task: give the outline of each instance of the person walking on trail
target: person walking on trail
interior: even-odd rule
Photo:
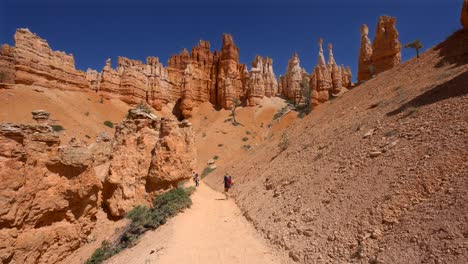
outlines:
[[[228,193],[229,190],[233,184],[232,179],[233,178],[226,173],[226,175],[224,177],[224,193],[226,197],[226,201],[229,198]]]
[[[200,181],[198,173],[195,173],[194,176],[194,180],[196,188],[197,187],[199,186],[199,181]]]

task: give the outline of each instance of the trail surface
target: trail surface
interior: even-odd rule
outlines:
[[[257,263],[255,264],[285,263],[284,256],[278,256],[257,233],[253,227],[243,216],[240,210],[232,199],[225,200],[224,194],[215,191],[202,183],[192,196],[193,204],[191,208],[178,215],[155,231],[147,232],[137,245],[120,253],[106,262],[115,264],[119,263],[168,264],[179,263],[208,264],[213,263],[240,264]]]

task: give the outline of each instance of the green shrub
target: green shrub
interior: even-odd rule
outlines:
[[[252,133],[250,131],[246,131],[246,135],[250,135]]]
[[[110,128],[113,128],[114,124],[110,121],[104,121],[104,125]]]
[[[218,160],[219,158],[219,156],[215,155],[213,158],[213,160]]]
[[[63,126],[59,125],[51,125],[51,126],[53,130],[53,131],[58,132],[65,130]]]
[[[217,169],[215,168],[214,168],[207,166],[207,168],[206,166],[202,172],[201,177],[202,179],[215,170]]]
[[[115,242],[111,244],[107,241],[103,242],[100,248],[96,249],[92,256],[86,261],[86,264],[99,264],[118,253],[125,248],[133,246],[137,242],[139,237],[148,230],[157,228],[162,224],[166,223],[167,219],[175,215],[179,212],[191,206],[192,202],[190,196],[194,192],[194,188],[177,188],[169,191],[156,197],[151,208],[139,205],[134,208],[127,214],[126,218],[130,219],[131,223],[127,225],[123,232]]]
[[[249,138],[247,137],[243,137],[242,140],[242,141],[246,142],[244,141],[248,141]]]

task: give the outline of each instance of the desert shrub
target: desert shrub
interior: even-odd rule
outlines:
[[[246,131],[246,135],[250,135],[252,133],[250,131]]]
[[[89,116],[90,115],[89,111],[88,111],[84,113],[86,115],[84,116]]]
[[[53,131],[58,132],[65,130],[63,126],[59,125],[51,125],[51,126],[53,130]]]
[[[245,150],[249,150],[251,147],[251,145],[242,145],[241,148]]]
[[[218,160],[219,158],[219,156],[215,155],[213,158],[213,160]]]
[[[209,166],[207,166],[207,168],[206,166],[202,172],[201,177],[202,179],[215,170],[217,169],[215,168],[213,168]]]
[[[103,125],[104,124],[106,126],[110,128],[113,128],[114,126],[114,124],[110,121],[104,121]]]
[[[278,111],[273,117],[273,120],[277,120],[283,116],[289,109],[289,105],[287,105],[283,107],[279,110]]]
[[[206,137],[207,135],[204,131],[202,134],[202,137]]]
[[[289,141],[287,137],[287,135],[284,131],[282,135],[279,143],[278,146],[281,150],[282,151],[286,150],[287,149],[289,145]]]
[[[244,141],[248,141],[249,138],[247,137],[243,137],[242,140],[242,141],[246,142]]]
[[[86,262],[86,264],[99,264],[118,253],[125,248],[133,246],[137,242],[139,237],[148,230],[157,228],[162,224],[166,223],[167,219],[175,215],[179,212],[191,206],[192,202],[190,196],[194,192],[194,188],[176,188],[156,197],[151,208],[139,205],[134,208],[125,217],[131,220],[117,240],[112,243],[105,241],[101,245]]]
[[[225,146],[222,144],[218,144],[218,148],[219,147]]]
[[[86,134],[85,137],[89,139],[92,137]]]

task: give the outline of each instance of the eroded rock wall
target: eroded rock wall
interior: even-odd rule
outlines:
[[[360,29],[361,35],[361,41],[359,53],[358,72],[357,79],[359,83],[370,79],[374,73],[372,62],[372,45],[370,40],[368,36],[368,28],[366,24],[363,24]]]
[[[281,81],[281,89],[284,96],[288,99],[292,101],[296,104],[302,103],[303,99],[303,94],[301,90],[301,85],[303,77],[305,70],[301,68],[300,64],[300,60],[297,53],[295,51],[293,55],[288,62],[288,66],[285,74]]]
[[[401,45],[398,39],[398,32],[396,28],[396,18],[388,16],[381,16],[378,21],[375,35],[374,40],[372,46],[372,57],[371,55],[372,64],[375,70],[375,74],[381,73],[394,67],[400,64],[401,60]]]
[[[45,40],[39,37],[27,29],[18,29],[15,34],[14,38],[15,42],[14,56],[15,62],[15,83],[31,85],[32,84],[52,89],[71,90],[83,90],[89,88],[85,73],[76,69],[73,55],[58,51],[53,51]]]
[[[116,126],[115,140],[113,150],[113,155],[110,166],[110,171],[104,181],[103,200],[108,213],[115,217],[122,217],[131,209],[137,205],[149,205],[156,196],[164,191],[177,186],[179,181],[190,178],[196,161],[193,143],[193,134],[191,124],[187,122],[180,123],[176,120],[165,118],[159,118],[153,115],[137,110],[130,110],[128,118]]]
[[[0,257],[3,263],[57,263],[84,244],[95,225],[97,211],[103,210],[113,217],[123,217],[130,209],[141,204],[148,205],[158,194],[175,187],[181,180],[190,178],[195,162],[194,136],[190,123],[163,118],[159,118],[140,109],[132,109],[126,119],[116,127],[115,139],[102,133],[93,144],[88,145],[75,139],[62,146],[58,135],[47,123],[48,113],[44,111],[33,111],[33,117],[40,123],[32,125],[5,123],[0,123]]]
[[[272,64],[273,62],[271,58],[267,57],[256,56],[252,63],[252,67],[249,73],[249,81],[248,85],[247,98],[247,105],[252,106],[258,105],[263,97],[271,97],[276,95],[278,91],[278,83],[276,77],[274,73]]]
[[[15,62],[14,57],[14,47],[12,47],[6,44],[5,44],[1,46],[0,51],[0,83],[2,83],[13,84],[15,79],[15,71],[14,66]]]

